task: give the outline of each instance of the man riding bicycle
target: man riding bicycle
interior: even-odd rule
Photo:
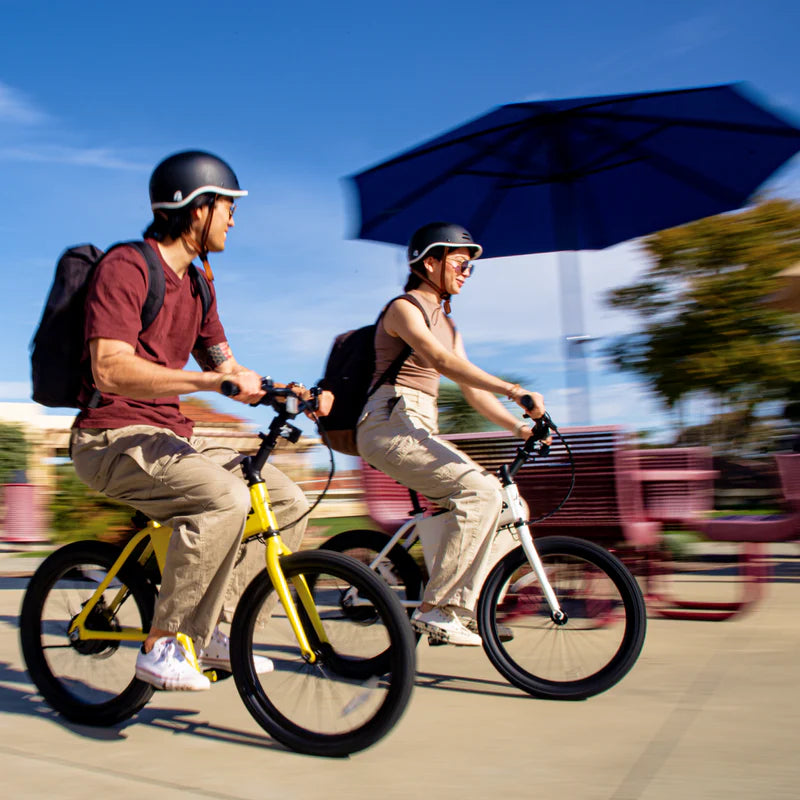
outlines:
[[[234,225],[235,199],[245,195],[229,165],[209,152],[189,151],[169,156],[156,167],[150,179],[150,197],[154,218],[143,236],[162,264],[166,286],[163,305],[152,324],[142,331],[141,314],[148,287],[148,270],[143,254],[133,246],[115,247],[96,268],[87,294],[83,383],[70,448],[77,475],[90,487],[135,508],[160,523],[173,528],[151,630],[137,658],[136,677],[162,689],[199,690],[210,688],[209,679],[196,669],[176,634],[183,633],[195,640],[200,667],[230,669],[229,642],[216,623],[231,621],[238,595],[263,566],[263,554],[253,547],[240,549],[240,539],[250,507],[249,491],[239,471],[239,452],[193,436],[193,424],[180,410],[179,395],[203,391],[219,391],[224,380],[238,386],[237,402],[252,403],[263,397],[260,375],[240,365],[234,357],[219,318],[208,253],[224,251],[228,232]],[[262,471],[281,528],[302,516],[308,506],[301,489],[269,463]],[[190,268],[195,255],[202,259],[212,301],[205,316],[197,281]],[[283,531],[287,545],[294,550],[303,538],[307,519]],[[257,672],[273,669],[268,658],[254,656]],[[191,354],[203,371],[185,369]]]

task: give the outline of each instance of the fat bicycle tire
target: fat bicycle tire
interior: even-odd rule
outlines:
[[[566,622],[560,624],[552,619],[551,612],[522,548],[511,551],[491,571],[482,588],[478,608],[478,622],[485,652],[494,666],[511,684],[535,697],[560,700],[582,700],[606,691],[622,679],[634,665],[643,647],[646,629],[646,610],[642,593],[634,577],[617,557],[592,542],[573,537],[549,536],[536,540],[536,548],[561,607],[567,614]],[[514,629],[514,640],[503,643],[496,632],[500,624]]]
[[[341,757],[365,749],[386,735],[401,717],[410,699],[415,677],[415,644],[405,611],[389,587],[363,564],[334,551],[312,550],[281,557],[281,567],[290,586],[294,577],[304,576],[307,583],[315,585],[314,600],[330,643],[320,642],[304,613],[299,614],[318,661],[312,664],[303,657],[282,609],[276,608],[269,618],[274,586],[265,570],[249,584],[238,603],[231,630],[231,658],[234,678],[242,700],[254,719],[274,738],[294,751],[317,756]],[[338,601],[339,585],[352,586],[375,607],[370,621],[366,623],[345,615]],[[256,675],[252,654],[267,655],[275,664],[272,672]],[[295,590],[291,593],[300,607]]]
[[[386,553],[385,558],[390,564],[390,574],[385,573],[383,563],[373,570],[391,586],[401,601],[420,601],[424,579],[423,570],[406,549],[398,543]],[[322,543],[318,548],[346,554],[368,565],[384,548],[390,540],[389,536],[379,531],[368,529],[356,529],[339,533]],[[407,606],[406,610],[409,618],[414,610],[414,606]],[[358,609],[352,609],[352,613],[357,613]]]
[[[118,558],[121,550],[112,544],[96,541],[81,541],[62,546],[43,561],[30,580],[24,596],[19,623],[22,654],[31,679],[47,703],[69,721],[94,726],[112,726],[131,717],[144,707],[153,694],[153,687],[135,678],[135,660],[139,643],[108,640],[87,640],[71,641],[67,634],[70,624]],[[123,586],[129,591],[115,613],[104,613],[100,605],[89,617],[89,625],[107,625],[109,631],[124,627],[139,627],[146,632],[151,627],[156,591],[140,564],[128,560],[120,569],[106,595],[119,593]]]

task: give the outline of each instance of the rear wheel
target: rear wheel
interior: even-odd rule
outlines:
[[[514,685],[534,696],[552,699],[583,699],[605,691],[624,677],[635,663],[642,649],[646,628],[646,612],[641,590],[633,577],[619,559],[593,543],[576,538],[552,536],[537,540],[536,547],[548,578],[566,618],[559,621],[554,620],[537,578],[520,546],[508,554],[494,568],[484,584],[479,602],[478,622],[486,653],[499,672]],[[500,624],[513,630],[513,639],[502,643],[497,631]]]
[[[109,543],[88,541],[69,544],[52,553],[32,576],[24,597],[20,618],[20,634],[23,657],[32,680],[46,701],[57,711],[72,721],[89,725],[108,726],[129,718],[143,707],[152,696],[153,687],[135,678],[135,662],[141,642],[104,639],[71,639],[67,633],[71,623],[91,597],[122,551]],[[125,627],[147,632],[151,624],[156,592],[138,563],[128,561],[120,570],[87,618],[86,628],[93,631],[119,631]]]
[[[304,612],[300,614],[317,660],[310,664],[301,654],[294,631],[280,605],[273,610],[275,591],[266,571],[257,576],[245,591],[237,607],[231,631],[231,659],[235,678],[242,700],[255,719],[269,734],[295,751],[322,756],[342,756],[367,748],[385,735],[400,718],[410,698],[415,674],[415,645],[405,612],[387,585],[364,566],[339,553],[316,550],[299,552],[281,559],[281,566],[290,586],[295,603],[301,607],[292,579],[302,576],[313,589],[315,605],[322,622],[327,641],[317,638]],[[355,617],[344,610],[339,598],[352,588],[367,602],[369,614]],[[253,666],[253,654],[270,657],[275,670],[258,676]]]
[[[418,602],[421,596],[423,583],[423,572],[410,553],[399,544],[395,544],[371,569],[388,584],[411,616],[416,605],[409,605]],[[369,567],[378,555],[390,541],[390,537],[381,532],[367,529],[361,529],[342,532],[323,543],[319,548],[346,554]],[[358,610],[354,608],[351,613],[357,614]]]

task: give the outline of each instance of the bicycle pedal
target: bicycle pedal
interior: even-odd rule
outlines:
[[[205,670],[201,673],[208,678],[211,683],[215,683],[219,680],[216,670],[210,669],[212,670]]]
[[[443,646],[449,643],[443,638],[433,634],[428,634],[428,646]]]

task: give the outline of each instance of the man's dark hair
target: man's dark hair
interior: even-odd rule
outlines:
[[[200,194],[184,207],[173,210],[159,209],[154,212],[154,217],[152,221],[143,233],[143,238],[151,238],[161,242],[167,239],[177,239],[191,228],[192,220],[192,211],[197,208],[213,205],[216,200],[217,195],[211,194]]]

